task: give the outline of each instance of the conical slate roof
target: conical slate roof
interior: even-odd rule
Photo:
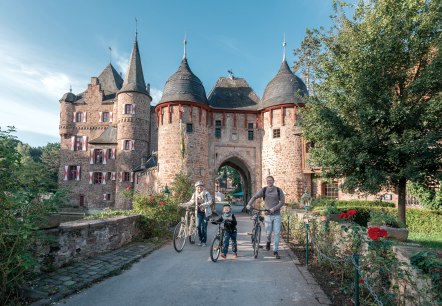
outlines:
[[[115,94],[116,93],[121,89],[123,82],[123,80],[119,74],[112,65],[113,64],[110,64],[106,66],[106,67],[98,77],[101,88],[104,92],[105,95]]]
[[[261,109],[281,104],[289,104],[304,103],[300,97],[307,96],[308,92],[306,86],[303,81],[292,72],[287,63],[285,59],[281,65],[280,69],[276,75],[268,84],[265,89],[261,105],[258,107]]]
[[[163,94],[161,99],[159,103],[175,101],[183,101],[196,102],[201,103],[206,105],[208,104],[206,95],[204,87],[202,83],[198,77],[192,72],[189,66],[186,58],[184,57],[177,71],[169,78],[164,87]]]
[[[100,136],[94,139],[89,141],[90,144],[117,144],[117,129],[111,126],[109,126]]]
[[[138,46],[137,39],[136,37],[130,59],[129,67],[126,76],[124,80],[123,86],[119,92],[138,92],[143,93],[149,95],[146,89],[146,85],[144,80],[143,71],[141,63],[141,59]]]
[[[220,77],[215,85],[209,94],[208,100],[211,107],[216,108],[243,109],[252,110],[256,110],[260,100],[259,98],[244,78],[238,78],[231,76],[227,77]]]

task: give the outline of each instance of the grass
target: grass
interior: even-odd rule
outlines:
[[[409,232],[408,242],[418,243],[424,247],[432,248],[442,250],[442,236],[439,234],[424,233],[414,232]]]

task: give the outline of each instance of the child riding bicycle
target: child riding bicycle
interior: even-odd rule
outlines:
[[[220,222],[224,221],[224,226],[225,232],[223,252],[220,256],[223,258],[226,258],[228,251],[229,244],[230,238],[232,241],[232,246],[233,258],[237,258],[237,229],[236,227],[237,223],[235,215],[232,213],[230,204],[224,204],[223,209],[223,213],[221,217],[216,222]]]

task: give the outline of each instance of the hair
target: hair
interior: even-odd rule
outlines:
[[[266,177],[266,179],[270,178],[274,181],[273,182],[275,181],[274,177],[269,175],[269,176]]]

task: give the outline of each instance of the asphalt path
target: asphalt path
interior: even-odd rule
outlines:
[[[253,225],[248,215],[238,214],[238,258],[233,260],[230,248],[226,259],[219,258],[215,263],[211,261],[209,253],[211,241],[215,233],[217,226],[209,223],[208,230],[208,247],[192,245],[187,242],[182,253],[177,253],[174,249],[172,243],[168,244],[142,259],[120,275],[107,279],[58,303],[65,305],[170,305],[219,305],[223,306],[242,305],[320,305],[314,297],[313,293],[291,258],[284,244],[280,244],[280,251],[281,259],[275,259],[272,251],[260,250],[258,258],[254,259],[249,232]],[[265,234],[263,229],[261,241],[265,241]]]

